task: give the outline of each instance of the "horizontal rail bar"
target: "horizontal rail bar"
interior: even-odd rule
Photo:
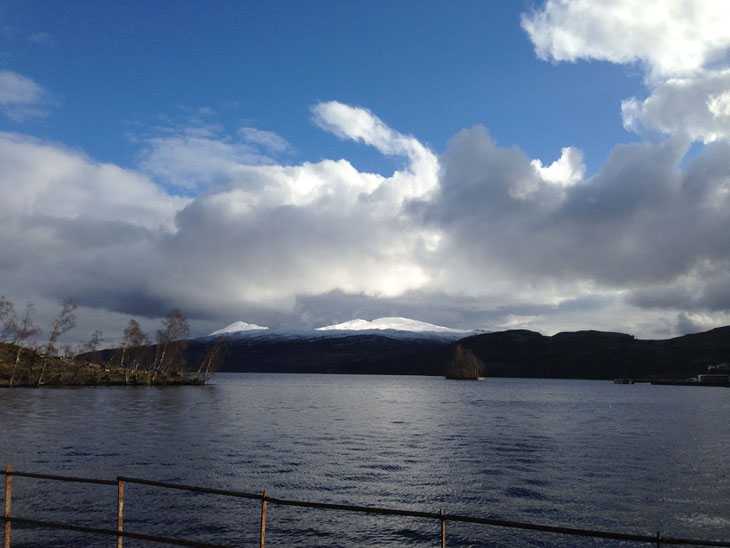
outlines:
[[[709,546],[730,547],[730,541],[720,541],[696,539],[690,539],[671,537],[642,535],[574,528],[555,526],[532,524],[487,518],[479,518],[467,516],[444,514],[444,520],[448,521],[472,523],[545,532],[571,535],[576,536],[655,543],[678,545]]]
[[[9,472],[4,470],[0,470],[0,474],[8,476],[28,477],[29,478],[53,480],[69,482],[94,484],[111,485],[117,486],[117,482],[113,480],[94,479],[88,478],[66,476],[46,474],[33,473],[14,471]]]
[[[263,495],[259,493],[251,493],[240,491],[235,491],[210,488],[181,484],[167,482],[163,482],[123,476],[118,476],[116,479],[125,482],[173,489],[212,494],[257,500],[263,500]],[[116,481],[112,483],[116,486]]]
[[[660,542],[664,544],[706,546],[716,546],[730,548],[730,541],[718,541],[643,535],[535,524],[489,518],[483,518],[452,514],[445,514],[389,508],[381,508],[342,504],[301,501],[265,496],[261,494],[219,489],[213,489],[181,484],[155,481],[119,476],[117,479],[122,481],[160,487],[258,500],[265,500],[273,504],[316,509],[322,509],[419,518],[478,524],[587,537],[653,543]]]
[[[121,536],[134,539],[194,548],[235,548],[229,545],[223,545],[206,543],[153,535],[108,529],[76,525],[67,524],[49,521],[31,519],[19,517],[10,517],[5,520],[15,524],[58,529],[93,534],[105,535],[118,537]]]

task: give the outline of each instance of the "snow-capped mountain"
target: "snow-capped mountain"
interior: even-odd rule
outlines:
[[[475,334],[470,331],[462,331],[402,317],[387,317],[368,321],[359,319],[315,329],[269,329],[242,321],[236,322],[207,336],[191,341],[188,347],[191,363],[202,358],[210,344],[224,343],[220,371],[310,373],[424,374],[429,375],[439,374],[451,355],[451,345],[460,339]]]
[[[229,338],[242,339],[312,339],[335,338],[351,336],[372,334],[392,338],[434,338],[455,340],[476,333],[473,331],[459,330],[411,319],[399,317],[385,317],[370,321],[358,319],[314,329],[271,329],[241,321],[237,321],[222,329],[213,332],[207,337],[217,337],[223,335]]]
[[[236,321],[225,327],[216,331],[212,332],[209,336],[214,336],[241,332],[260,331],[264,331],[270,329],[267,327],[265,327],[254,324],[247,323],[242,321]]]
[[[335,330],[358,331],[383,330],[391,330],[413,332],[446,332],[464,334],[468,331],[454,329],[412,319],[400,317],[383,317],[371,321],[360,319],[356,319],[341,323],[323,327],[317,328],[316,331],[331,331]]]

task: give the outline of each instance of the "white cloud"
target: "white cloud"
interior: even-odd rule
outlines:
[[[558,61],[603,60],[615,63],[628,63],[639,62],[647,66],[651,77],[661,80],[674,76],[688,75],[714,62],[724,59],[730,44],[730,3],[716,0],[617,0],[609,2],[602,0],[548,0],[543,8],[522,16],[522,25],[535,45],[536,54],[542,59]]]
[[[105,221],[125,222],[151,230],[172,230],[175,213],[189,200],[171,197],[150,180],[140,174],[120,168],[113,164],[93,162],[79,153],[19,134],[0,133],[0,196],[0,215],[8,222],[23,216],[35,216],[74,220],[84,218]]]
[[[423,197],[437,187],[438,160],[435,154],[413,137],[402,134],[390,128],[367,109],[347,105],[334,101],[318,104],[313,107],[314,121],[322,128],[333,133],[341,138],[359,141],[374,147],[384,154],[408,156],[410,163],[408,171],[393,178],[393,184],[398,186],[394,191],[404,199]]]
[[[690,77],[670,79],[656,86],[650,96],[642,101],[634,98],[623,101],[621,107],[625,128],[640,133],[646,128],[672,135],[686,136],[692,140],[708,143],[719,139],[730,140],[730,70],[700,72]]]
[[[243,127],[238,130],[238,134],[246,141],[253,144],[262,146],[269,151],[274,152],[283,152],[287,151],[291,148],[288,142],[282,137],[273,132],[258,129],[250,127]]]
[[[44,116],[46,112],[43,108],[48,102],[48,94],[44,89],[30,79],[17,73],[2,69],[0,73],[0,111],[7,117],[15,121],[20,122],[30,117]]]
[[[223,183],[230,179],[234,171],[241,165],[255,165],[272,163],[271,159],[260,151],[256,146],[221,135],[218,129],[213,127],[188,127],[173,132],[167,131],[161,135],[147,137],[146,148],[142,151],[140,166],[147,173],[173,187],[190,191],[203,189],[217,183]]]
[[[713,94],[708,95],[707,104],[708,109],[713,116],[718,119],[729,118],[730,116],[730,91],[726,92]]]
[[[638,133],[647,130],[682,136],[707,143],[719,139],[730,139],[727,114],[730,92],[730,3],[715,0],[621,0],[610,2],[599,0],[548,0],[543,8],[522,16],[522,25],[535,45],[535,51],[541,59],[554,61],[601,60],[617,63],[639,63],[645,68],[650,95],[644,100],[633,98],[625,100],[621,106],[625,128]]]
[[[561,157],[545,168],[539,159],[532,160],[531,163],[544,181],[565,186],[570,186],[582,180],[585,172],[585,166],[583,162],[583,156],[581,151],[573,147],[565,147],[561,149]]]

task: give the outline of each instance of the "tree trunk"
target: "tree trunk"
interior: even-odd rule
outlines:
[[[43,361],[43,366],[42,364],[41,372],[38,378],[36,385],[36,387],[38,387],[42,385],[43,377],[46,369],[47,363],[47,356]]]
[[[9,383],[9,386],[12,387],[13,385],[14,379],[16,372],[20,359],[22,348],[23,347],[18,346],[18,349],[16,355],[16,359],[14,365]]]
[[[159,361],[155,367],[152,378],[153,383],[158,373],[162,367],[167,349],[167,343],[163,348],[161,356]]]

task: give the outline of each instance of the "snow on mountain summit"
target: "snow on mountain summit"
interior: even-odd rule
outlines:
[[[465,336],[470,331],[449,328],[416,320],[400,317],[384,317],[370,321],[362,319],[354,319],[346,322],[313,329],[272,329],[241,321],[237,321],[222,329],[213,332],[209,336],[227,335],[236,338],[263,338],[267,340],[288,339],[305,339],[349,336],[351,334],[363,334],[367,332],[383,332],[384,337],[407,338],[418,337],[459,338]]]
[[[356,319],[338,324],[317,328],[317,331],[331,331],[338,330],[349,331],[382,330],[392,330],[416,332],[439,332],[460,333],[464,330],[453,329],[403,317],[384,317],[370,321],[362,319]]]
[[[267,330],[270,328],[261,326],[255,324],[251,324],[241,321],[237,321],[223,328],[210,333],[210,336],[250,331],[260,331]]]

